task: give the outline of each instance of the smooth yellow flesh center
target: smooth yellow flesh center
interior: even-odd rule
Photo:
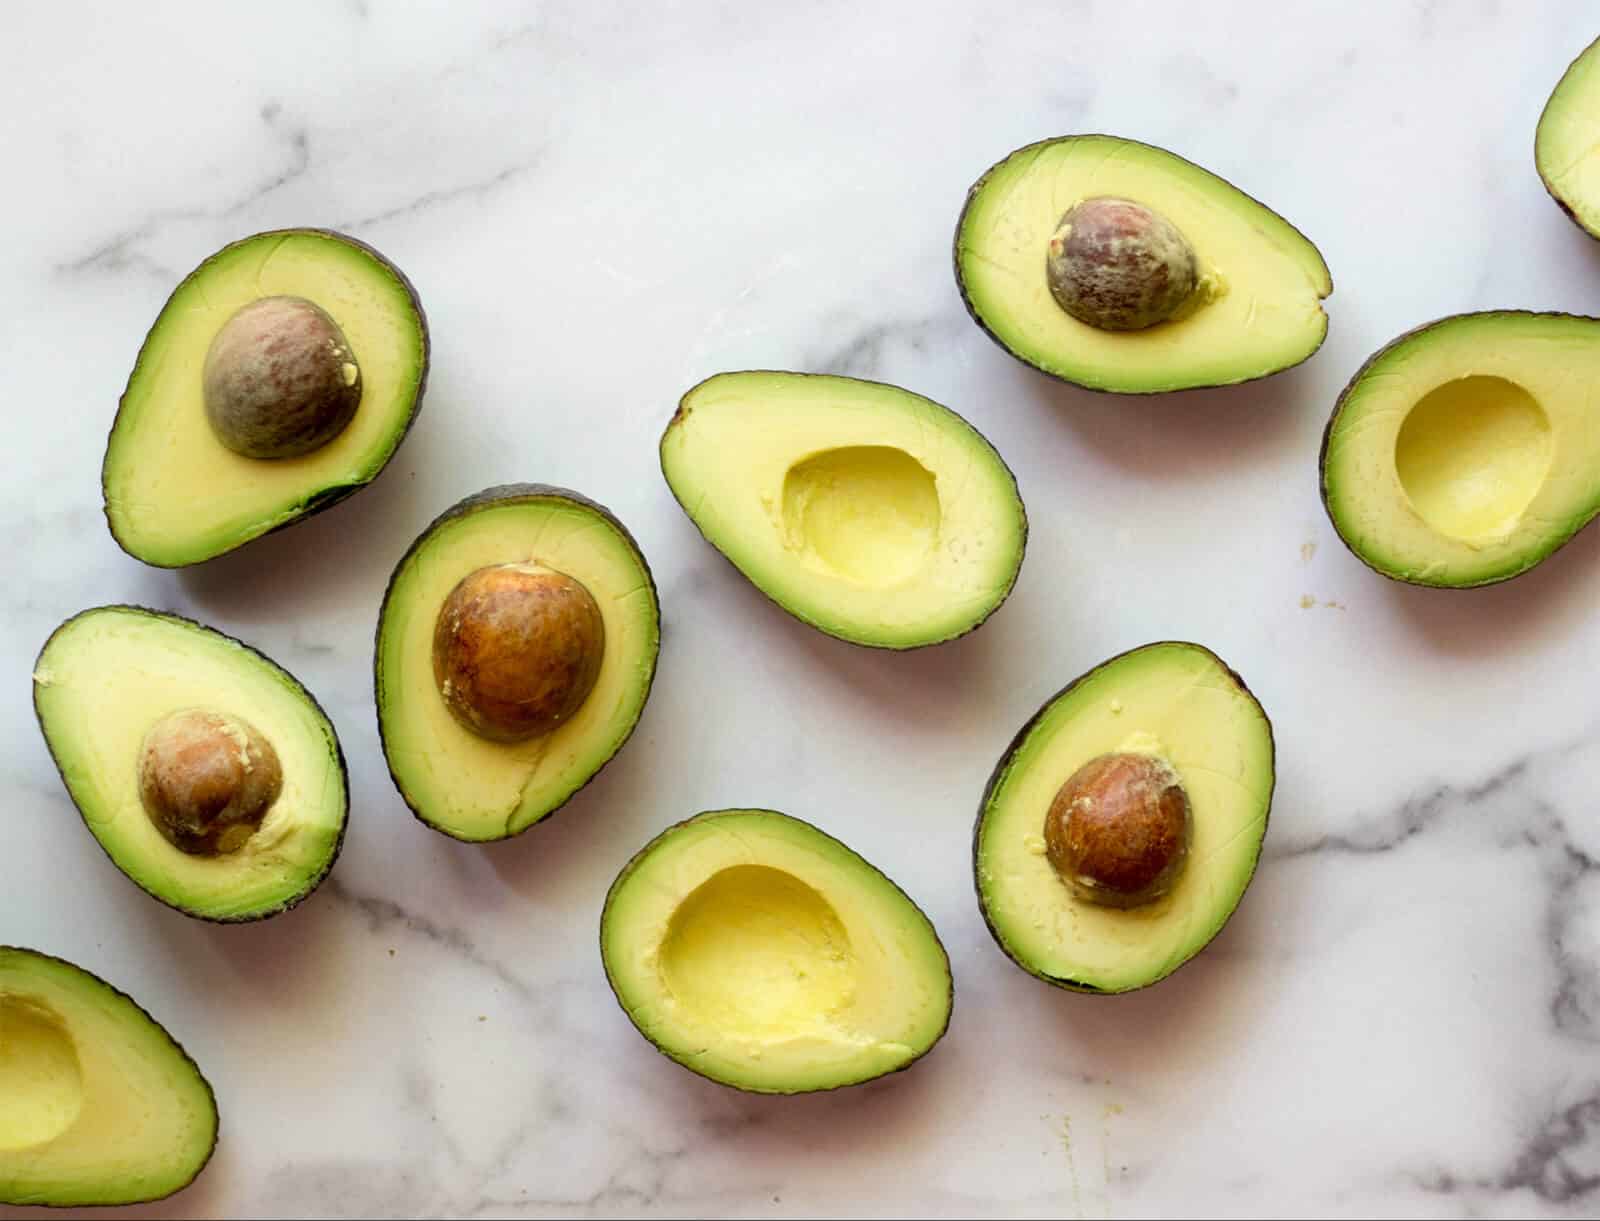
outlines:
[[[82,1074],[74,1042],[60,1018],[44,1004],[19,996],[0,995],[0,1151],[25,1149],[47,1143],[61,1134],[76,1120],[83,1105]]]
[[[1438,533],[1466,542],[1490,542],[1510,534],[1545,481],[1552,462],[1551,428],[1542,407],[1525,388],[1495,376],[1469,376],[1445,383],[1428,393],[1413,406],[1399,430],[1394,458],[1399,479],[1417,514]]]
[[[941,509],[934,476],[907,452],[890,446],[853,446],[816,453],[788,469],[783,483],[783,518],[787,545],[814,563],[866,586],[884,587],[897,584],[919,572],[933,552],[938,539]]]
[[[816,890],[783,871],[766,866],[742,865],[723,869],[698,887],[675,911],[659,954],[663,979],[676,1000],[710,1026],[752,1037],[813,1033],[853,999],[857,964],[845,929],[831,905]]]

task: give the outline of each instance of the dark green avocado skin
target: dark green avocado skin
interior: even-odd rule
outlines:
[[[331,871],[342,850],[348,826],[349,777],[346,759],[336,732],[332,739],[337,765],[346,792],[346,806],[334,846],[322,870],[308,880],[303,889],[280,904],[256,913],[237,916],[214,916],[188,908],[128,878],[144,892],[163,904],[191,918],[215,924],[246,924],[276,916],[299,905],[319,887]],[[87,614],[107,610],[130,611],[210,632],[240,646],[285,677],[302,697],[332,726],[332,720],[311,692],[283,667],[250,644],[210,626],[184,616],[131,604],[107,604],[78,612],[56,628],[41,648],[35,667],[57,634]],[[44,730],[35,685],[33,702],[36,719],[64,788],[72,797],[59,761]],[[92,838],[113,863],[117,863],[97,837]],[[79,812],[88,826],[80,807]]]
[[[923,1050],[904,1064],[886,1073],[819,1089],[790,1091],[753,1089],[735,1082],[708,1075],[687,1060],[680,1059],[658,1043],[638,1023],[633,1023],[638,1031],[661,1055],[694,1074],[717,1084],[749,1094],[792,1097],[801,1094],[828,1093],[892,1076],[907,1070],[933,1050],[947,1033],[954,1002],[954,977],[947,952],[935,929],[934,936],[943,957],[947,977],[950,981],[946,1022]],[[599,923],[601,956],[609,987],[619,1006],[632,1022],[632,1017],[612,975],[604,953],[604,932],[613,897],[621,885],[647,858],[656,844],[677,830],[697,822],[711,820],[729,811],[720,809],[700,813],[667,827],[631,857],[608,888]],[[763,807],[735,807],[741,811],[772,814],[803,823],[818,834],[859,859],[865,860],[843,843],[805,820]],[[900,886],[870,863],[866,862],[892,888],[897,892],[934,927],[932,921]]]
[[[163,1024],[158,1021],[132,997],[94,973],[68,960],[22,946],[0,945],[0,951],[10,951],[57,963],[88,976],[99,985],[131,1005],[165,1035],[172,1047],[190,1066],[210,1097],[212,1112],[218,1116],[218,1122],[211,1146],[189,1179],[168,1192],[154,1196],[135,1197],[119,1201],[116,1206],[148,1203],[167,1199],[190,1186],[205,1168],[214,1154],[220,1134],[220,1113],[217,1108],[214,1088],[185,1048],[175,1039]],[[58,1203],[33,1199],[0,1199],[0,1205],[57,1208],[83,1207],[72,1202]]]
[[[1323,433],[1318,455],[1318,488],[1324,510],[1341,542],[1351,554],[1376,573],[1398,583],[1439,590],[1466,590],[1490,586],[1510,580],[1534,568],[1568,543],[1594,519],[1594,515],[1580,521],[1566,534],[1552,536],[1548,546],[1530,553],[1525,562],[1513,571],[1468,583],[1442,583],[1405,575],[1381,568],[1365,556],[1343,534],[1332,510],[1326,476],[1326,466],[1331,437],[1349,396],[1376,363],[1396,346],[1440,325],[1464,318],[1498,317],[1503,318],[1526,317],[1568,318],[1600,325],[1600,319],[1558,311],[1495,310],[1467,312],[1443,316],[1407,330],[1378,349],[1356,370],[1339,395]]]
[[[389,259],[367,242],[332,229],[313,227],[295,227],[252,234],[231,243],[209,256],[183,279],[157,314],[158,318],[182,286],[203,273],[212,262],[243,242],[275,236],[315,235],[336,240],[361,250],[388,270],[404,288],[417,319],[421,335],[421,364],[410,412],[394,433],[393,445],[369,478],[353,483],[324,488],[310,495],[293,516],[223,551],[194,563],[203,563],[260,538],[291,526],[332,507],[374,481],[386,468],[413,426],[425,395],[431,359],[430,331],[421,300],[411,280]],[[111,525],[106,493],[106,465],[111,454],[108,444],[101,477],[103,508],[109,530],[118,547],[133,558],[154,567],[176,568],[193,566],[188,564],[155,564],[130,550]],[[143,344],[122,396],[108,436],[114,433],[128,389],[135,384],[146,356]]]
[[[466,497],[442,512],[418,535],[394,567],[384,593],[374,637],[374,677],[375,709],[382,709],[385,698],[379,650],[383,625],[395,581],[410,559],[443,525],[482,509],[525,500],[563,499],[605,519],[620,533],[638,559],[659,617],[659,596],[652,572],[641,548],[627,527],[605,506],[571,489],[540,483],[514,483],[490,487]],[[428,819],[412,798],[389,762],[389,749],[380,715],[378,721],[380,744],[392,782],[414,817],[433,831],[466,843],[493,843],[497,840],[467,839]],[[517,833],[500,839],[513,838],[548,820],[605,770],[610,758],[558,805]],[[650,657],[650,671],[640,708],[641,718],[653,686],[660,646],[658,633],[656,648]],[[637,726],[636,719],[611,758],[615,757]]]
[[[1123,140],[1128,138],[1099,133],[1074,133],[1040,140],[1014,150],[989,167],[969,189],[957,218],[952,239],[952,258],[955,278],[962,304],[972,321],[999,347],[1021,363],[1056,381],[1087,390],[1127,397],[1149,397],[1159,395],[1182,394],[1260,381],[1295,368],[1315,355],[1325,341],[1326,333],[1315,348],[1293,363],[1263,374],[1171,390],[1132,390],[1109,387],[1072,379],[1043,368],[1011,348],[988,326],[969,295],[961,266],[960,241],[968,211],[985,186],[991,174],[1015,156],[1069,139],[1092,137]],[[1303,237],[1304,233],[1274,210],[1213,171],[1205,170],[1234,188],[1241,195],[1276,215]],[[1149,146],[1192,165],[1198,164],[1156,144]],[[1332,281],[1330,276],[1328,296],[1332,294]]]
[[[1535,168],[1547,193],[1571,222],[1591,238],[1600,240],[1600,232],[1585,224],[1561,195],[1539,165],[1536,154]],[[1578,63],[1600,46],[1600,37],[1583,49],[1570,63],[1541,111],[1540,118],[1535,128],[1536,136],[1562,83]]]
[[[1210,649],[1190,641],[1165,640],[1152,642],[1125,651],[1105,660],[1072,680],[1048,698],[1011,739],[985,784],[974,826],[972,845],[973,882],[979,909],[991,937],[1008,958],[1028,974],[1061,989],[1096,996],[1121,995],[1153,986],[1198,956],[1198,952],[1159,978],[1136,988],[1112,992],[1041,972],[1013,951],[993,922],[983,896],[980,857],[981,835],[991,797],[1009,768],[1012,758],[1040,720],[1057,701],[1097,672],[1137,652],[1162,645],[1177,645],[1204,653],[1219,665],[1234,683],[1262,708],[1274,760],[1276,756],[1276,744],[1272,722],[1241,676]],[[1271,802],[1276,783],[1276,769],[1274,765],[1261,841],[1263,845],[1270,820]],[[1259,864],[1262,849],[1260,845],[1245,885],[1246,890]]]
[[[704,379],[684,393],[658,444],[658,466],[669,489],[696,531],[723,559],[765,598],[781,610],[822,633],[851,646],[874,651],[909,653],[959,640],[981,627],[1008,600],[1020,574],[1021,561],[1013,574],[1010,583],[981,618],[964,630],[944,639],[903,646],[873,644],[845,637],[783,605],[745,575],[697,523],[666,477],[663,450],[672,430],[689,414],[688,399],[702,386],[721,374],[715,374]],[[1029,528],[1026,507],[1019,490],[1015,474],[994,445],[965,417],[945,407],[964,422],[992,453],[1010,478],[1020,521],[1019,552],[1025,561]],[[769,373],[806,378],[817,377],[846,376],[760,369],[738,372]],[[928,397],[891,383],[875,382],[868,379],[852,378],[852,380],[883,386],[922,398]]]

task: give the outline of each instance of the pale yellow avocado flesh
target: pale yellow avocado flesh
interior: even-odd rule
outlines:
[[[636,1027],[665,1054],[711,1079],[756,1092],[792,1093],[848,1085],[903,1068],[926,1051],[944,1031],[950,1014],[951,980],[947,957],[928,919],[894,884],[848,848],[808,824],[768,810],[729,810],[705,814],[668,830],[636,857],[612,886],[602,918],[602,951],[611,985]]]
[[[1342,396],[1326,435],[1322,474],[1325,502],[1339,534],[1359,557],[1384,574],[1422,584],[1467,587],[1524,572],[1555,549],[1600,510],[1600,321],[1564,315],[1501,312],[1455,316],[1403,336],[1370,360]]]
[[[900,388],[842,377],[765,372],[719,374],[689,391],[661,442],[662,469],[675,495],[702,533],[766,594],[790,613],[830,634],[862,644],[901,648],[948,639],[975,626],[1002,601],[1014,582],[1025,545],[1026,520],[1014,479],[992,447],[954,412]]]
[[[130,380],[108,442],[103,478],[107,517],[117,541],[138,558],[163,567],[191,564],[218,554],[301,516],[318,501],[371,480],[397,447],[414,412],[426,363],[425,328],[408,286],[395,270],[363,247],[326,233],[298,231],[258,235],[221,250],[180,285],[151,329]],[[348,427],[324,447],[298,458],[263,460],[238,455],[219,442],[205,415],[200,372],[216,331],[244,304],[273,295],[299,296],[314,302],[336,320],[358,361],[363,385],[361,403]]]
[[[217,1115],[212,1092],[194,1064],[166,1032],[126,996],[76,966],[29,951],[0,946],[0,1203],[72,1205],[116,1204],[161,1198],[187,1184],[204,1165],[216,1143]]]
[[[1600,237],[1600,40],[1595,41],[1574,60],[1554,90],[1540,118],[1536,132],[1535,153],[1536,166],[1551,195],[1559,201],[1579,225],[1594,236]]]
[[[385,750],[393,777],[418,817],[447,834],[466,840],[490,840],[517,834],[555,809],[593,776],[630,735],[648,695],[659,645],[659,613],[652,581],[641,555],[621,528],[593,508],[556,495],[534,495],[486,504],[435,523],[401,562],[385,599],[378,638],[378,712]],[[575,714],[549,734],[518,743],[500,743],[476,735],[456,721],[438,690],[432,663],[433,637],[439,611],[457,582],[478,568],[509,563],[534,564],[572,577],[585,587],[600,610],[604,626],[604,653],[594,686]]]
[[[1189,643],[1160,643],[1113,658],[1062,692],[1030,722],[990,783],[981,814],[975,853],[976,884],[985,918],[1005,951],[1026,970],[1052,982],[1087,991],[1122,992],[1163,979],[1211,941],[1234,910],[1257,865],[1274,783],[1274,751],[1270,725],[1256,700],[1211,652]],[[1145,753],[1164,759],[1177,774],[1190,800],[1192,835],[1187,861],[1167,894],[1140,907],[1121,909],[1086,902],[1068,889],[1046,856],[1044,822],[1051,803],[1066,780],[1084,764],[1106,753]]]
[[[1296,364],[1316,350],[1326,335],[1327,319],[1319,302],[1333,290],[1326,264],[1314,246],[1287,221],[1214,174],[1165,150],[1115,136],[1087,135],[1048,140],[1019,150],[992,168],[972,189],[957,231],[955,258],[963,293],[975,317],[1008,351],[1043,371],[1089,388],[1129,393],[1150,393],[1251,380]],[[1195,252],[1201,281],[1191,302],[1169,321],[1140,331],[1104,331],[1080,322],[1055,303],[1046,276],[1046,248],[1066,212],[1079,201],[1100,195],[1130,199],[1160,213],[1182,233]]]
[[[120,869],[150,894],[189,913],[217,920],[237,920],[267,914],[298,899],[324,876],[340,844],[348,807],[345,775],[333,726],[299,684],[270,662],[238,642],[188,621],[130,607],[108,607],[82,613],[52,635],[34,668],[34,699],[42,728],[63,779],[88,828]],[[186,855],[163,837],[141,803],[138,776],[139,753],[148,729],[170,712],[203,707],[240,717],[259,729],[276,751],[282,768],[282,790],[253,835],[236,851],[216,856]]]

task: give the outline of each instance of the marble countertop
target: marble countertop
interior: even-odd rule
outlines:
[[[1451,311],[1502,306],[1600,312],[1600,248],[1559,215],[1532,169],[1533,125],[1556,79],[1597,30],[1575,3],[1229,4],[759,5],[453,5],[428,14],[354,0],[340,5],[9,5],[0,16],[6,162],[0,315],[6,464],[0,530],[15,576],[2,585],[0,939],[69,957],[132,992],[191,1050],[218,1090],[223,1142],[201,1180],[146,1216],[1593,1215],[1600,1206],[1600,530],[1591,529],[1530,575],[1477,593],[1434,592],[1386,584],[1341,548],[1317,501],[1316,445],[1337,391],[1365,356],[1401,330]],[[1275,721],[1280,779],[1263,864],[1238,914],[1212,948],[1162,985],[1117,999],[1068,995],[1025,977],[991,944],[973,900],[968,842],[984,778],[1019,724],[1065,681],[1114,652],[1173,635],[1207,643],[1244,674]],[[188,572],[152,571],[116,550],[101,519],[97,474],[107,427],[142,335],[176,281],[215,247],[253,231],[298,223],[340,227],[378,246],[414,278],[434,327],[433,376],[420,420],[385,476],[339,509]],[[657,686],[634,740],[560,818],[496,847],[452,843],[410,818],[384,771],[371,700],[371,635],[386,576],[409,540],[444,506],[484,485],[528,478],[573,486],[611,506],[637,535],[657,574],[666,625]],[[609,996],[595,944],[600,900],[620,864],[658,829],[695,811],[733,804],[774,805],[836,833],[903,884],[941,930],[958,993],[949,1037],[913,1071],[859,1089],[795,1099],[748,1097],[696,1078],[651,1052]],[[712,372],[753,366],[841,372],[903,383],[968,415],[1015,468],[1033,526],[1017,590],[981,632],[908,656],[854,649],[813,632],[771,606],[697,536],[658,474],[655,443],[681,391]],[[950,275],[950,234],[968,183],[1016,145],[1074,131],[1113,131],[1176,149],[1269,202],[1320,245],[1336,280],[1327,345],[1301,369],[1237,389],[1129,402],[1058,386],[1009,359],[966,318]],[[83,606],[123,600],[182,611],[257,643],[318,693],[342,735],[354,789],[350,836],[331,880],[298,911],[252,927],[212,928],[150,902],[100,854],[57,781],[28,705],[29,667],[50,629]]]

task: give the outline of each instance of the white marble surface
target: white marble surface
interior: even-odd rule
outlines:
[[[223,1143],[198,1185],[144,1215],[1593,1215],[1600,1210],[1600,530],[1510,585],[1456,595],[1387,585],[1343,552],[1316,500],[1315,447],[1336,392],[1366,354],[1400,330],[1447,312],[1498,305],[1600,312],[1600,253],[1542,193],[1530,155],[1537,112],[1570,58],[1597,33],[1586,5],[1481,1],[1369,4],[671,5],[646,17],[572,1],[418,12],[357,1],[340,5],[8,5],[0,13],[4,156],[0,383],[6,434],[0,529],[14,577],[1,585],[0,938],[70,957],[134,993],[190,1048],[218,1089]],[[1117,650],[1170,635],[1209,643],[1245,675],[1276,722],[1280,778],[1265,861],[1238,915],[1214,947],[1163,985],[1120,999],[1069,996],[1024,977],[988,940],[971,894],[968,837],[987,770],[1021,721],[1064,681]],[[413,276],[433,321],[434,375],[420,422],[381,481],[337,510],[191,572],[150,571],[116,551],[101,521],[97,474],[106,428],[142,334],[178,277],[227,239],[293,223],[338,226],[378,245]],[[443,506],[484,485],[523,478],[568,484],[611,505],[638,535],[660,583],[666,631],[656,692],[632,744],[560,817],[505,845],[461,846],[410,819],[383,770],[370,700],[370,639],[384,579],[407,542]],[[658,828],[705,807],[774,804],[836,832],[902,883],[936,921],[954,960],[958,997],[949,1037],[912,1072],[861,1089],[792,1100],[746,1097],[695,1078],[650,1051],[609,998],[595,947],[599,902],[618,866]],[[824,639],[771,607],[698,538],[659,478],[654,444],[680,392],[708,373],[750,366],[840,371],[900,382],[965,412],[1015,467],[1034,530],[1012,600],[975,636],[911,656],[880,655]],[[1328,344],[1302,369],[1243,389],[1126,402],[1056,386],[1012,361],[967,321],[951,280],[949,237],[968,182],[1017,144],[1098,129],[1170,146],[1236,181],[1303,227],[1334,269]],[[330,884],[294,914],[253,927],[210,928],[148,901],[100,855],[57,782],[27,703],[30,661],[52,626],[80,607],[119,599],[176,609],[244,636],[296,672],[323,700],[343,737],[353,784],[352,831]]]

